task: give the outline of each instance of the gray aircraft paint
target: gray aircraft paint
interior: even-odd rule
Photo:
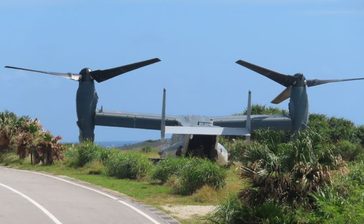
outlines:
[[[76,97],[76,110],[78,119],[77,124],[79,128],[79,142],[88,141],[94,141],[95,117],[95,113],[98,100],[98,96],[96,92],[95,87],[94,81],[89,74],[91,70],[86,68],[79,73],[83,76],[79,81],[79,86],[77,90]]]
[[[95,87],[94,81],[102,82],[115,77],[122,74],[160,61],[159,57],[147,60],[143,61],[109,69],[103,70],[98,70],[92,71],[91,69],[87,68],[82,69],[79,74],[71,73],[66,73],[52,72],[30,69],[18,67],[8,66],[4,66],[7,68],[52,75],[74,80],[79,82],[79,86],[76,95],[76,100],[77,124],[79,128],[79,142],[88,141],[94,141],[95,118],[96,114],[96,110],[98,99]]]
[[[294,76],[298,77],[297,81],[295,83],[292,87],[291,90],[289,106],[289,113],[292,123],[292,132],[296,132],[307,127],[309,114],[308,112],[309,110],[309,106],[307,92],[307,86],[305,81],[305,77],[301,74],[297,74]]]
[[[304,87],[292,87],[290,98],[289,107],[289,114],[291,119],[292,125],[292,131],[294,132],[298,131],[307,127],[308,119],[308,99],[306,90],[306,86],[302,86]]]
[[[100,111],[96,112],[98,97],[95,88],[94,80],[101,82],[138,68],[160,61],[158,58],[148,60],[110,69],[92,71],[88,68],[81,70],[80,74],[48,72],[9,66],[4,67],[9,68],[59,76],[70,79],[79,81],[79,86],[76,96],[77,124],[80,131],[79,140],[83,141],[87,140],[94,141],[94,125],[121,127],[161,130],[164,125],[161,121],[165,122],[165,126],[202,126],[237,127],[239,128],[246,127],[247,116],[223,116],[219,117],[207,116],[158,116],[145,114],[125,113],[113,113]],[[286,75],[279,73],[239,60],[237,63],[263,75],[287,87],[274,101],[274,103],[279,103],[290,97],[289,110],[289,117],[282,115],[251,115],[251,129],[252,131],[258,128],[270,128],[287,130],[288,126],[292,131],[297,131],[307,126],[308,118],[308,106],[307,87],[319,85],[334,82],[360,80],[364,78],[325,80],[321,80],[315,79],[307,81],[301,73],[294,76]]]
[[[360,80],[363,80],[364,78],[337,79],[327,80],[322,80],[316,79],[306,80],[303,74],[298,73],[294,75],[287,75],[277,72],[271,70],[263,67],[258,66],[242,60],[238,60],[236,63],[243,66],[268,78],[286,87],[272,102],[273,103],[277,104],[289,98],[290,98],[289,107],[289,116],[291,120],[291,129],[293,133],[298,131],[307,127],[309,115],[309,106],[307,92],[307,87],[310,87],[329,83]]]

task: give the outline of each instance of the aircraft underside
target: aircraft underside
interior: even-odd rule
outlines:
[[[213,160],[217,159],[217,153],[215,149],[216,148],[217,138],[216,136],[204,135],[193,135],[188,144],[187,150],[186,152],[186,156],[194,156],[207,158]]]
[[[227,165],[228,161],[228,153],[226,149],[221,144],[217,142],[217,135],[173,135],[170,140],[170,144],[166,147],[161,150],[161,158],[165,158],[169,156],[181,156],[194,157],[207,158],[211,160],[216,161],[221,165]]]

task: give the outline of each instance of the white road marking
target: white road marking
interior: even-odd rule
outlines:
[[[41,205],[26,195],[11,187],[7,185],[0,183],[0,187],[1,186],[19,195],[27,200],[38,208],[44,213],[56,224],[62,224],[56,217],[45,208]]]
[[[18,171],[27,172],[55,179],[72,185],[91,191],[99,194],[116,201],[130,208],[146,218],[155,224],[161,224],[153,218],[139,209],[132,205],[128,203],[123,201],[116,197],[106,193],[99,190],[95,189],[76,183],[72,182],[73,181],[66,180],[62,178],[46,174],[42,173],[35,172],[31,171],[23,170],[16,170]]]

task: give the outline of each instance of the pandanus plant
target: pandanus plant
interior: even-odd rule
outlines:
[[[13,113],[8,112],[0,113],[0,151],[10,150],[14,150],[21,159],[31,156],[32,165],[41,163],[47,165],[52,164],[56,160],[62,159],[64,149],[64,145],[60,144],[61,137],[58,136],[54,137],[48,132],[44,131],[41,125],[37,119],[32,119],[24,116],[19,118]]]
[[[322,161],[322,156],[328,157],[331,151],[329,150],[323,153],[320,145],[315,134],[308,130],[298,133],[295,139],[288,143],[280,145],[276,148],[272,149],[263,144],[253,144],[246,150],[242,168],[242,175],[250,180],[252,187],[242,191],[240,195],[245,202],[253,205],[258,203],[264,203],[267,199],[279,202],[285,202],[294,204],[300,201],[309,202],[309,195],[314,192],[318,191],[322,187],[331,182],[331,178],[330,174],[332,170],[345,165],[341,159],[331,155],[332,159],[329,164],[326,159],[324,164]]]
[[[0,152],[3,151],[8,150],[9,148],[11,137],[15,131],[16,127],[16,123],[17,119],[16,115],[13,113],[9,112],[5,111],[7,112],[1,112],[0,115]]]
[[[35,146],[32,151],[32,163],[34,164],[38,164],[40,163],[44,165],[49,165],[53,164],[54,160],[61,160],[63,157],[63,152],[66,148],[61,144],[60,143],[61,137],[59,136],[54,137],[48,132],[42,132],[42,134],[38,136],[37,142]]]

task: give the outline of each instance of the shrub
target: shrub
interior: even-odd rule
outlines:
[[[123,153],[125,152],[114,152],[109,157],[105,164],[106,166],[106,172],[109,176],[113,176],[119,178],[140,179],[145,176],[152,166],[151,163],[147,157],[139,153],[131,152]]]
[[[216,189],[222,188],[225,184],[225,173],[223,169],[214,163],[208,160],[197,158],[193,158],[188,161],[183,167],[181,171],[178,176],[180,185],[175,191],[184,195],[191,194],[203,186],[206,185],[210,186]]]
[[[330,131],[329,118],[326,117],[328,116],[321,114],[310,114],[309,118],[308,127],[313,131],[323,138],[325,141],[329,141],[330,139]]]
[[[299,223],[297,218],[293,212],[286,205],[277,203],[270,201],[265,202],[261,204],[257,204],[252,206],[248,206],[243,203],[237,196],[230,196],[229,198],[219,205],[213,214],[208,217],[208,220],[213,223],[220,224],[250,224],[255,223],[278,224]]]
[[[290,132],[286,131],[279,130],[265,129],[259,129],[252,132],[252,140],[256,141],[262,144],[265,144],[272,148],[276,147],[278,144],[288,142],[290,138]]]
[[[12,127],[12,131],[10,137],[10,148],[14,150],[18,154],[21,159],[23,159],[29,155],[38,145],[39,140],[43,137],[44,132],[41,125],[37,119],[33,120],[27,117],[20,117],[15,123]]]
[[[351,122],[343,119],[329,118],[323,115],[310,116],[309,128],[296,134],[287,142],[274,133],[271,142],[267,135],[259,141],[243,147],[241,157],[243,176],[248,178],[251,185],[247,188],[241,191],[238,197],[229,200],[219,206],[215,213],[210,219],[213,223],[364,223],[364,155],[362,146],[364,133],[364,126],[356,128]],[[350,165],[351,173],[347,173],[347,164],[344,160],[355,161],[354,165]]]
[[[329,119],[329,123],[330,129],[329,128],[330,137],[333,142],[337,142],[341,140],[346,140],[357,143],[360,141],[357,137],[357,134],[356,136],[357,131],[355,125],[350,121],[345,119],[333,117]]]
[[[7,112],[0,113],[0,150],[12,150],[16,152],[21,160],[30,155],[32,164],[36,164],[40,163],[48,165],[52,164],[54,160],[58,160],[62,159],[62,154],[64,147],[59,143],[60,137],[54,137],[48,132],[44,131],[41,125],[37,119],[33,119],[24,116],[19,118],[13,113]]]
[[[219,138],[219,142],[226,147],[226,148],[229,152],[229,161],[231,162],[236,161],[234,162],[241,161],[243,156],[246,149],[249,145],[249,143],[244,140],[246,139],[234,139],[230,140],[227,138],[221,138],[223,137]]]
[[[333,154],[334,145],[326,142],[320,135],[310,129],[297,133],[294,139],[283,147],[287,147],[285,149],[278,152],[280,157],[283,159],[282,164],[286,171],[290,171],[295,165],[299,163],[308,164],[319,164],[328,166],[332,168],[336,168],[341,165],[337,159],[334,153]]]
[[[150,153],[152,151],[152,147],[150,146],[147,146],[143,147],[141,151],[144,153]]]
[[[18,159],[20,158],[14,153],[12,152],[9,152],[5,153],[0,153],[0,164],[7,166],[7,165],[12,164],[19,163],[20,165],[23,161],[22,159]]]
[[[30,133],[26,132],[22,132],[20,133],[19,133],[15,136],[12,137],[11,142],[11,148],[14,149],[14,150],[21,160],[27,157],[35,146],[35,140],[34,136]]]
[[[268,107],[264,105],[261,105],[253,104],[251,114],[258,115],[256,114],[261,114],[278,115],[287,114],[289,113],[285,110],[280,109],[275,107]],[[247,114],[247,110],[246,110],[242,113],[246,115]]]
[[[103,149],[96,145],[91,142],[85,142],[80,144],[72,146],[65,152],[66,162],[67,165],[73,167],[81,167],[85,165],[87,163],[93,161],[91,160],[99,159],[103,153],[102,151],[106,151],[107,150]]]
[[[101,161],[99,160],[94,160],[84,165],[85,172],[88,174],[97,175],[101,174],[105,172],[105,167]]]
[[[15,130],[16,126],[17,116],[13,113],[5,111],[0,113],[0,152],[3,151],[9,150],[9,149],[11,138]]]
[[[313,194],[314,202],[316,205],[316,209],[311,212],[310,215],[306,215],[307,219],[312,222],[319,223],[364,223],[364,173],[364,163],[358,163],[354,165],[351,165],[350,170],[351,169],[350,173],[346,175],[336,175],[332,184]]]
[[[247,216],[248,218],[249,212],[238,197],[236,195],[232,195],[226,200],[218,206],[212,215],[208,217],[208,220],[213,223],[220,224],[243,224],[248,223],[246,219]]]
[[[54,137],[48,132],[39,132],[35,137],[31,151],[31,160],[32,164],[39,164],[40,162],[44,165],[49,165],[53,164],[54,160],[59,160],[63,159],[63,152],[66,148],[61,144],[60,143],[61,137],[59,136]]]
[[[152,175],[152,179],[160,181],[162,183],[166,183],[170,185],[176,193],[185,195],[194,193],[197,190],[201,188],[206,185],[215,189],[215,190],[221,188],[225,185],[225,170],[216,164],[208,160],[199,158],[167,158],[159,163],[156,167]]]
[[[352,143],[346,140],[342,140],[336,144],[335,150],[335,154],[340,155],[341,155],[342,158],[347,161],[352,161],[356,159],[361,153],[362,155],[364,151],[361,145]]]
[[[64,154],[65,164],[70,167],[78,167],[79,162],[79,154],[77,149],[76,146],[70,145],[72,146],[68,146]]]
[[[270,150],[267,145],[261,144],[256,142],[252,142],[246,149],[246,150],[242,157],[241,162],[246,165],[251,166],[249,165],[258,161],[261,165],[261,167],[263,167],[267,168],[268,165],[274,166],[274,162],[278,159],[275,153]]]
[[[356,135],[359,140],[360,144],[364,147],[364,125],[362,125],[357,128],[357,132]]]
[[[153,172],[151,176],[152,179],[160,181],[161,183],[165,183],[172,175],[176,175],[181,172],[182,169],[189,159],[187,158],[176,158],[170,157],[159,162]]]
[[[99,161],[103,163],[104,165],[106,162],[109,158],[114,152],[118,152],[121,150],[115,149],[110,149],[97,147],[99,148],[96,150],[95,151],[94,159]]]
[[[253,187],[246,189],[241,192],[241,196],[244,201],[251,206],[264,203],[270,200],[277,202],[285,202],[294,204],[301,203],[308,203],[310,194],[320,189],[331,181],[329,169],[339,167],[341,157],[336,159],[328,149],[324,152],[318,147],[321,147],[319,138],[312,131],[308,130],[304,132],[298,133],[292,142],[285,144],[281,144],[274,150],[265,145],[255,143],[247,150],[245,158],[243,162],[243,175],[249,179]],[[325,160],[326,164],[321,164],[320,160]]]
[[[206,185],[202,187],[195,192],[192,197],[195,202],[204,203],[213,201],[217,201],[218,199],[218,195],[217,191],[213,187]]]

